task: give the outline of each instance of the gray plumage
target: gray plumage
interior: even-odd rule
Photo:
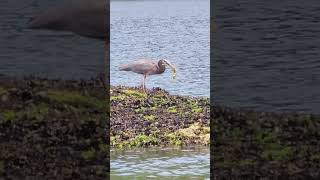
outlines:
[[[143,59],[127,64],[121,65],[119,69],[121,71],[130,71],[138,74],[142,74],[143,76],[142,83],[142,87],[145,92],[146,87],[145,86],[145,81],[147,76],[158,74],[162,74],[166,69],[166,65],[173,69],[175,75],[176,70],[175,68],[168,60],[162,59],[158,61],[151,60],[147,59]]]

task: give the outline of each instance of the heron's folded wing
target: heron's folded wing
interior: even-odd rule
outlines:
[[[157,63],[154,62],[149,60],[139,60],[141,61],[137,61],[131,64],[131,70],[134,72],[142,74],[147,73],[151,71],[153,71],[157,69]]]

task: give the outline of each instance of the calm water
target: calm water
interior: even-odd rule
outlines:
[[[209,148],[203,147],[198,147],[196,148],[183,149],[173,148],[165,148],[137,149],[129,151],[111,151],[111,180],[138,179],[200,179],[202,180],[209,179],[210,175],[210,155]]]
[[[62,1],[54,0],[20,1],[21,0],[0,0],[0,7],[0,74],[4,74],[18,76],[34,74],[48,77],[72,79],[85,78],[93,77],[102,72],[103,68],[104,46],[103,42],[78,36],[70,32],[55,32],[44,30],[29,30],[25,28],[26,24],[30,17],[38,11],[50,5],[55,5]]]
[[[111,1],[111,47],[110,51],[111,61],[111,85],[124,85],[135,86],[140,85],[142,76],[127,72],[122,72],[118,71],[119,64],[128,63],[137,59],[144,58],[160,59],[161,58],[169,59],[178,68],[176,81],[172,80],[172,73],[170,69],[162,75],[150,77],[147,82],[147,88],[158,87],[164,88],[173,94],[200,96],[209,96],[210,89],[209,84],[210,71],[209,66],[210,62],[209,35],[209,0],[201,0],[197,1],[187,0],[168,0],[146,1],[139,0],[135,1]],[[111,180],[124,179],[209,179],[210,172],[209,153],[209,148],[184,149],[138,149],[130,151],[111,151]]]
[[[260,110],[283,111],[302,111],[320,113],[320,8],[320,2],[313,0],[304,2],[300,1],[294,1],[284,0],[285,1],[246,0],[240,1],[228,0],[214,2],[214,13],[217,23],[220,28],[218,32],[213,34],[213,57],[214,67],[212,76],[213,86],[212,90],[214,100],[219,103],[237,106],[239,105],[253,107]]]
[[[209,66],[210,62],[209,30],[210,18],[210,0],[153,0],[149,1],[138,0],[134,1],[111,1],[111,47],[110,51],[111,61],[111,85],[122,85],[137,86],[141,84],[142,76],[126,72],[119,72],[118,68],[120,64],[127,63],[140,58],[148,58],[157,59],[164,58],[169,60],[177,66],[177,79],[173,82],[171,69],[169,69],[162,75],[150,77],[147,81],[147,88],[158,87],[164,88],[173,94],[200,96],[209,96],[210,88],[210,70]]]

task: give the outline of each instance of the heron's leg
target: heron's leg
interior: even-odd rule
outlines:
[[[144,79],[143,82],[143,90],[146,91],[146,87],[145,83],[147,75],[145,74],[143,78]]]
[[[143,75],[142,78],[142,79],[140,87],[143,89],[144,79]]]
[[[141,86],[140,86],[143,91],[144,91],[144,81],[145,79],[143,74],[142,79],[142,81]]]

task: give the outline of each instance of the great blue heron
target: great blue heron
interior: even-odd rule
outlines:
[[[162,59],[157,62],[157,61],[146,59],[140,59],[142,60],[138,60],[132,63],[121,65],[122,66],[118,69],[121,71],[131,71],[135,73],[141,74],[143,75],[142,84],[142,88],[144,92],[146,89],[145,83],[146,79],[146,77],[150,75],[161,74],[166,71],[166,65],[167,65],[171,68],[172,68],[174,75],[173,73],[173,78],[175,78],[176,73],[176,69],[168,60]]]
[[[109,41],[109,33],[110,25],[109,10],[110,4],[105,0],[68,0],[58,6],[48,8],[44,10],[36,16],[32,17],[28,23],[28,28],[35,29],[45,29],[65,31],[69,31],[88,37]]]

